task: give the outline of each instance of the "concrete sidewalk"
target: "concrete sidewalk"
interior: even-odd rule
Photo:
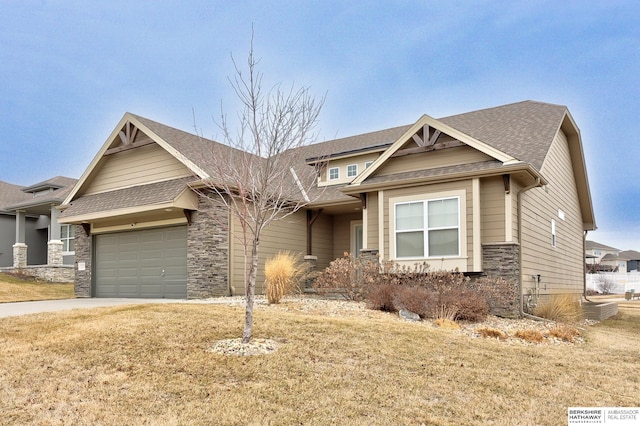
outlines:
[[[42,301],[21,302],[9,303],[0,303],[0,318],[38,313],[60,311],[78,309],[89,309],[98,307],[158,303],[181,303],[187,301],[180,299],[161,299],[107,298],[80,298],[76,299],[69,299]]]

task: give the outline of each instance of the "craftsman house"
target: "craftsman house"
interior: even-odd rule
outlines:
[[[54,281],[72,281],[74,273],[69,269],[74,263],[74,238],[75,226],[66,224],[61,225],[57,221],[59,211],[57,207],[69,193],[76,181],[75,179],[58,176],[42,182],[26,187],[0,181],[0,268],[8,272],[17,268],[26,273]]]
[[[596,228],[579,129],[565,106],[527,101],[438,119],[424,115],[412,124],[306,146],[298,170],[314,170],[317,192],[309,205],[286,222],[275,222],[262,234],[261,262],[281,249],[302,253],[320,269],[345,253],[377,253],[380,257],[408,264],[425,261],[436,269],[456,269],[471,275],[485,274],[505,276],[519,286],[523,302],[554,293],[583,293],[584,279],[584,232]],[[153,297],[186,298],[243,294],[245,269],[242,246],[232,237],[239,221],[192,189],[199,181],[213,177],[211,147],[219,144],[127,112],[110,135],[63,204],[59,222],[75,225],[76,295],[88,297]]]

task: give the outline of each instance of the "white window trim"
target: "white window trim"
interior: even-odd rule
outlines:
[[[366,169],[372,165],[373,161],[366,161],[365,164],[365,169]]]
[[[332,181],[339,180],[340,178],[340,168],[338,167],[331,167],[333,168],[329,168],[328,173],[329,180]],[[335,171],[333,170],[337,171],[337,177],[331,177],[332,171]]]
[[[358,165],[356,164],[349,164],[346,169],[347,171],[347,176],[348,178],[352,177],[356,177],[358,174]],[[350,174],[350,169],[351,167],[355,167],[355,172],[354,174]]]
[[[555,219],[551,219],[551,246],[555,248],[557,247],[557,236],[556,223]]]
[[[425,260],[430,265],[432,269],[439,269],[452,270],[457,268],[462,272],[467,272],[468,267],[467,263],[468,255],[466,248],[467,246],[467,225],[466,190],[456,190],[389,198],[388,205],[388,215],[389,219],[388,226],[389,255],[391,259],[401,264],[412,266],[416,260]],[[396,233],[395,228],[395,205],[397,204],[421,201],[424,202],[446,199],[455,198],[459,199],[459,211],[458,220],[459,240],[458,255],[426,257],[420,258],[398,258],[396,253],[395,240]],[[425,245],[429,244],[426,237]]]
[[[67,248],[69,245],[69,241],[71,240],[75,240],[75,234],[73,238],[69,237],[69,232],[74,226],[75,225],[67,224],[61,224],[60,241],[63,242],[63,247],[65,239],[67,242]],[[67,236],[66,238],[62,238],[62,227],[68,227]],[[62,254],[65,255],[75,255],[75,250],[73,251],[63,251]]]

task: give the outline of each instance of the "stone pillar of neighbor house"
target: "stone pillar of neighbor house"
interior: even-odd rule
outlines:
[[[315,280],[315,275],[317,264],[317,256],[310,255],[306,255],[304,258],[305,276],[304,285],[304,289],[308,289],[312,288]]]
[[[21,268],[27,266],[27,246],[25,242],[26,228],[26,216],[24,211],[16,211],[16,228],[15,243],[13,246],[13,266],[16,268]]]
[[[60,238],[60,225],[58,222],[59,210],[54,206],[52,206],[50,212],[50,238],[48,242],[47,263],[49,265],[63,265],[63,244]]]

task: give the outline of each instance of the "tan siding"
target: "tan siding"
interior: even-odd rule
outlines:
[[[98,193],[154,182],[193,175],[188,168],[157,144],[152,144],[106,156],[104,162],[86,190],[85,195]]]
[[[368,224],[368,229],[363,231],[367,233],[367,249],[379,249],[378,226],[378,193],[369,193],[367,196],[367,207],[366,211]]]
[[[259,250],[259,258],[258,271],[256,281],[256,294],[264,294],[264,269],[265,261],[273,256],[280,251],[287,251],[304,256],[306,253],[306,213],[299,212],[294,215],[284,220],[274,221],[262,232]],[[243,245],[236,239],[232,242],[233,254],[231,261],[231,284],[235,294],[243,294],[244,290],[245,271]],[[233,219],[233,229],[240,231],[238,220],[235,216]]]
[[[375,175],[380,175],[380,176],[412,171],[436,168],[491,160],[491,157],[472,148],[466,146],[438,150],[430,152],[408,155],[390,159],[376,171]]]
[[[333,258],[338,258],[343,257],[344,253],[351,253],[351,221],[362,221],[362,216],[361,212],[356,214],[342,215],[334,216],[333,227]]]
[[[582,219],[578,200],[577,189],[571,163],[566,137],[560,132],[556,138],[543,165],[541,172],[549,182],[546,188],[536,188],[523,194],[523,232],[522,257],[523,283],[525,290],[534,286],[532,275],[541,275],[540,295],[559,293],[581,293],[583,284],[584,264]],[[557,247],[551,247],[551,219],[556,220]],[[557,215],[560,208],[565,214],[565,221]]]
[[[319,186],[342,184],[351,182],[356,177],[347,177],[347,165],[357,165],[357,173],[360,174],[365,168],[366,162],[373,162],[379,155],[379,153],[369,153],[367,154],[333,160],[329,160],[320,177]],[[328,180],[329,168],[339,168],[339,179],[335,180]]]
[[[323,214],[314,222],[312,229],[312,254],[317,257],[317,270],[322,270],[328,266],[330,262],[334,259],[333,254],[333,219],[331,215]]]
[[[504,185],[502,177],[498,176],[489,178],[482,179],[480,184],[481,212],[481,230],[483,243],[505,242],[505,196]]]

